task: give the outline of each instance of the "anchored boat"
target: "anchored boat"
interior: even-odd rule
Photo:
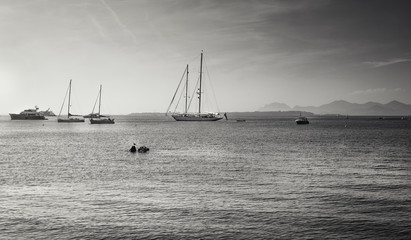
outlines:
[[[66,123],[70,123],[85,122],[84,118],[77,118],[75,117],[80,115],[71,114],[70,112],[71,102],[71,89],[72,81],[70,78],[69,86],[66,92],[65,99],[64,97],[63,103],[58,116],[57,121],[59,122]],[[67,95],[68,92],[68,103],[67,107],[68,111],[67,114],[67,118],[65,118],[61,117],[61,113],[64,106],[64,105]]]
[[[43,113],[38,111],[39,108],[36,105],[34,109],[26,109],[18,114],[10,113],[9,114],[11,118],[11,120],[47,120],[47,119]]]
[[[203,67],[203,52],[201,52],[200,61],[200,69],[198,86],[199,86],[196,92],[198,96],[198,112],[194,113],[188,113],[189,106],[188,99],[189,98],[188,93],[188,85],[189,65],[187,64],[186,68],[174,95],[167,111],[166,116],[170,109],[170,108],[174,102],[176,96],[179,91],[179,88],[185,75],[186,81],[184,86],[185,104],[184,113],[173,113],[171,116],[177,121],[217,121],[223,118],[219,113],[209,112],[202,112],[203,84],[203,73],[202,75]]]
[[[294,121],[298,124],[309,124],[309,122],[307,118],[303,116],[302,117],[300,112],[300,116]]]
[[[112,119],[108,116],[105,116],[100,114],[101,108],[101,101],[102,85],[100,85],[100,88],[96,102],[98,98],[99,102],[98,113],[94,113],[94,110],[96,103],[95,104],[93,108],[92,113],[87,116],[90,118],[90,123],[93,124],[115,124],[114,119]]]

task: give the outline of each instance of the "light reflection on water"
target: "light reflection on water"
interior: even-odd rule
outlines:
[[[5,239],[22,238],[135,238],[246,239],[277,238],[334,238],[407,239],[410,235],[410,193],[411,121],[382,121],[371,119],[312,119],[309,125],[297,126],[292,119],[276,119],[264,121],[196,123],[186,123],[170,121],[144,121],[131,117],[119,117],[115,125],[59,124],[54,121],[12,121],[0,118],[0,185],[0,231]],[[133,143],[149,146],[150,150],[148,154],[132,154],[127,151]]]

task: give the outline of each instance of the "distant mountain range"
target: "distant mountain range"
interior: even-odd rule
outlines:
[[[346,115],[369,116],[398,116],[411,115],[411,105],[402,103],[398,101],[392,101],[386,104],[384,104],[373,102],[368,102],[363,104],[351,103],[343,100],[339,100],[330,103],[315,107],[316,106],[296,106],[292,108],[287,105],[283,103],[277,103],[277,102],[266,105],[257,111],[300,111],[311,112],[315,114],[337,114]]]

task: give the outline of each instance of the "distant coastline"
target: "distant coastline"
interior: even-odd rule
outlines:
[[[301,115],[305,116],[309,118],[339,118],[343,119],[350,118],[364,118],[387,119],[411,119],[408,115],[355,115],[335,114],[315,114],[311,112],[299,111],[256,111],[252,112],[248,111],[249,112],[226,112],[229,120],[235,120],[239,119],[250,120],[260,120],[278,118],[291,118],[293,119]],[[168,117],[163,113],[132,113],[125,116],[136,117],[142,120],[149,119],[167,119],[172,117]]]
[[[411,120],[411,115],[355,115],[333,114],[315,114],[310,112],[296,111],[255,111],[253,112],[226,112],[229,121],[236,120],[258,120],[281,119],[294,119],[301,115],[309,118],[330,119],[353,119],[366,118],[370,119],[391,120]],[[125,121],[176,121],[170,117],[172,116],[166,116],[165,113],[153,112],[145,112],[141,113],[119,114],[111,114],[111,116],[119,120],[120,122]],[[10,115],[0,114],[0,121],[6,121],[10,120]],[[55,121],[56,118],[49,118],[48,122],[49,121]]]
[[[296,106],[292,108],[285,104],[276,102],[266,105],[258,110],[261,111],[301,111],[310,112],[317,115],[325,115],[330,114],[339,115],[362,116],[407,116],[411,115],[411,105],[399,102],[395,100],[385,104],[374,102],[368,102],[363,104],[353,103],[348,102],[343,100],[338,100],[330,103],[318,106]]]
[[[368,102],[363,104],[351,103],[343,100],[340,100],[319,106],[308,106],[304,107],[300,106],[296,106],[292,108],[283,103],[274,103],[268,104],[256,111],[246,111],[226,112],[229,119],[256,119],[279,118],[293,118],[302,115],[308,117],[334,117],[338,118],[357,117],[375,117],[383,119],[404,118],[411,119],[411,105],[402,103],[398,101],[394,101],[384,104],[373,102]],[[134,112],[136,113],[120,114],[110,114],[114,116],[137,117],[143,120],[160,119],[168,119],[164,112]],[[9,114],[0,114],[0,118],[10,118]],[[223,115],[225,111],[219,113]]]
[[[265,112],[255,111],[253,112],[226,112],[227,116],[228,116],[228,120],[243,119],[259,119],[282,118],[293,118],[297,117],[301,114],[305,116],[310,117],[314,116],[314,114],[310,112],[292,111],[271,111]],[[166,116],[165,117],[165,113],[132,113],[127,115],[128,116],[138,117],[143,119],[147,118],[170,118]],[[219,113],[224,115],[224,112]]]

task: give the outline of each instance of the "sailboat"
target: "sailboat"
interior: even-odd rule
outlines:
[[[189,113],[188,111],[189,107],[188,102],[188,84],[189,66],[187,65],[182,78],[173,97],[166,114],[168,113],[170,108],[173,103],[182,81],[186,75],[185,92],[185,107],[183,113],[173,113],[171,116],[177,121],[217,121],[223,118],[219,113],[215,113],[211,112],[207,113],[201,112],[202,104],[202,96],[203,92],[202,88],[203,62],[203,52],[201,52],[200,63],[199,86],[196,92],[198,96],[198,112],[194,113]]]
[[[71,99],[71,87],[72,81],[70,78],[69,86],[66,92],[65,99],[64,97],[63,103],[58,116],[57,121],[60,122],[68,123],[77,122],[85,122],[84,118],[76,118],[72,116],[78,116],[80,115],[75,115],[70,113]],[[68,111],[67,118],[62,118],[61,115],[62,110],[64,106],[65,101],[67,96],[67,91],[69,95],[68,100]]]
[[[104,116],[100,114],[101,106],[101,99],[102,85],[100,85],[100,88],[98,96],[99,104],[98,113],[94,113],[94,106],[91,114],[89,114],[90,118],[90,123],[93,124],[115,124],[114,119],[112,119],[108,116]]]

